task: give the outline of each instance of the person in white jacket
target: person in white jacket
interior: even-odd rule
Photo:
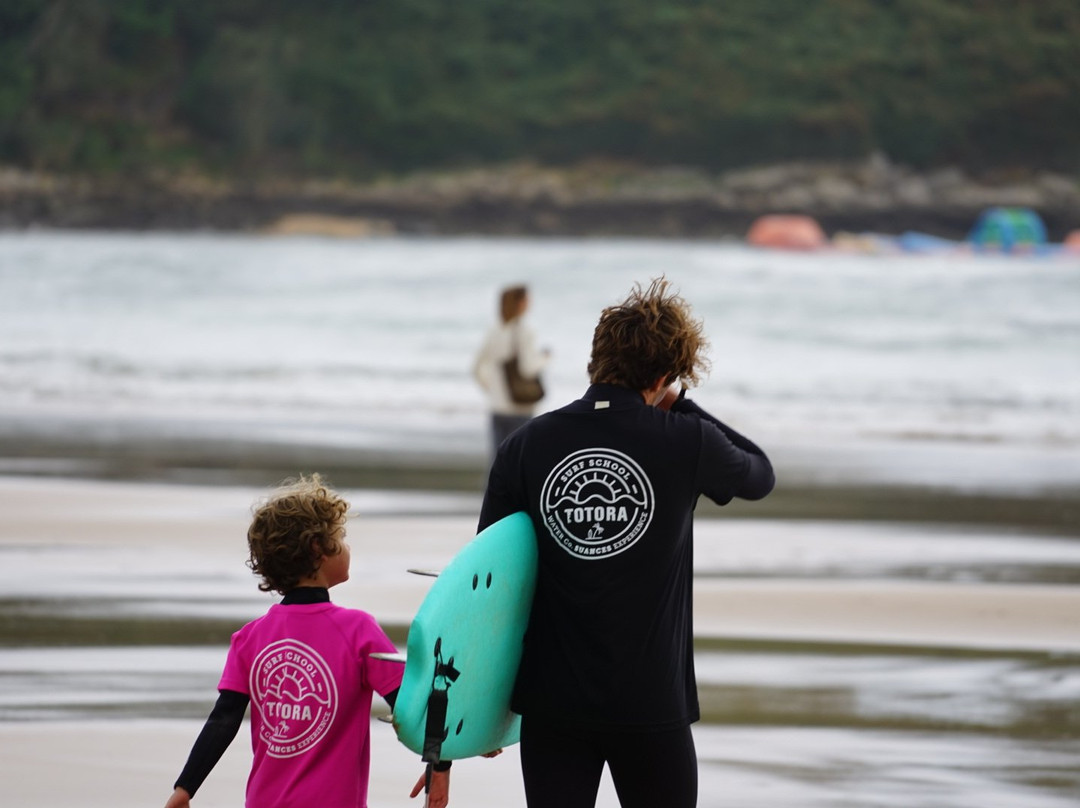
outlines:
[[[520,403],[513,401],[510,395],[503,368],[505,362],[517,354],[520,373],[528,378],[538,376],[546,366],[550,355],[548,351],[537,349],[534,333],[523,320],[529,304],[528,290],[524,285],[505,288],[500,294],[500,321],[489,330],[477,355],[473,367],[473,375],[487,396],[492,416],[491,421],[494,451],[506,437],[530,419],[535,411],[536,403]]]

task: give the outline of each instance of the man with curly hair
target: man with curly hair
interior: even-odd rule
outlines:
[[[693,513],[701,493],[723,506],[735,497],[753,500],[766,496],[775,484],[771,465],[761,448],[687,399],[684,393],[707,367],[702,325],[665,279],[657,279],[644,289],[638,285],[622,303],[605,309],[595,329],[589,371],[591,384],[582,399],[534,419],[504,441],[492,466],[482,508],[479,530],[520,509],[531,515],[538,539],[539,574],[512,706],[522,716],[521,759],[528,808],[590,808],[594,805],[603,768],[607,763],[623,808],[691,808],[697,800],[697,761],[690,725],[700,718],[693,659],[692,593]]]
[[[401,664],[371,658],[372,652],[395,653],[395,647],[369,613],[332,604],[328,590],[348,579],[351,556],[344,532],[349,504],[314,475],[282,487],[256,509],[248,531],[249,567],[262,578],[258,588],[283,594],[283,600],[233,635],[215,706],[193,748],[165,808],[185,808],[236,735],[250,702],[253,760],[245,802],[248,808],[296,808],[303,805],[366,808],[370,754],[370,711],[374,691],[379,693],[393,706],[402,676]],[[427,806],[443,808],[447,805],[449,784],[448,765],[431,775]],[[411,793],[415,798],[426,783],[422,775]]]

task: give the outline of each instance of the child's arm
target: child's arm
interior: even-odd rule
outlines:
[[[229,690],[221,690],[217,701],[192,749],[186,764],[174,786],[174,792],[165,808],[185,808],[192,797],[224,753],[240,729],[250,698],[245,694]]]

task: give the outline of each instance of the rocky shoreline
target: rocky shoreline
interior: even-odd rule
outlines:
[[[302,232],[355,236],[374,234],[532,236],[627,236],[704,238],[742,237],[755,217],[768,213],[803,213],[816,217],[828,234],[870,232],[896,234],[913,230],[948,238],[963,238],[984,208],[999,205],[1032,207],[1043,217],[1053,242],[1080,227],[1080,178],[1045,172],[1019,172],[976,178],[955,167],[920,173],[876,156],[864,161],[848,163],[794,163],[713,174],[690,168],[646,169],[603,163],[556,169],[523,164],[441,173],[424,173],[361,184],[335,181],[240,181],[191,176],[98,179],[49,175],[10,168],[0,170],[0,229],[48,228]]]

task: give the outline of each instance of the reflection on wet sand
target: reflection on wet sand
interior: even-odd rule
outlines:
[[[1080,543],[1058,536],[957,526],[702,519],[698,521],[697,665],[703,720],[695,729],[701,765],[702,807],[897,808],[1064,808],[1080,798],[1080,612],[1075,572],[1080,568]],[[93,497],[101,510],[90,519],[48,514],[11,491],[0,490],[10,518],[0,546],[0,747],[21,761],[18,772],[35,772],[58,754],[78,778],[106,781],[129,769],[88,764],[80,740],[135,745],[140,766],[153,768],[161,789],[95,804],[134,807],[165,793],[211,704],[230,633],[268,605],[242,564],[242,526],[253,492],[241,489],[175,490],[99,483]],[[470,535],[471,516],[360,517],[352,533],[355,578],[335,591],[335,600],[374,612],[400,644],[427,582],[403,573],[410,566],[440,567]],[[476,806],[522,805],[514,754],[488,766],[462,765],[460,794]],[[377,768],[371,805],[406,804],[400,789],[416,765],[384,728],[376,731]],[[245,744],[236,743],[217,782],[200,795],[206,808],[235,803],[243,784]],[[9,786],[26,805],[65,805],[65,786],[27,774]],[[607,792],[601,807],[617,804]]]

